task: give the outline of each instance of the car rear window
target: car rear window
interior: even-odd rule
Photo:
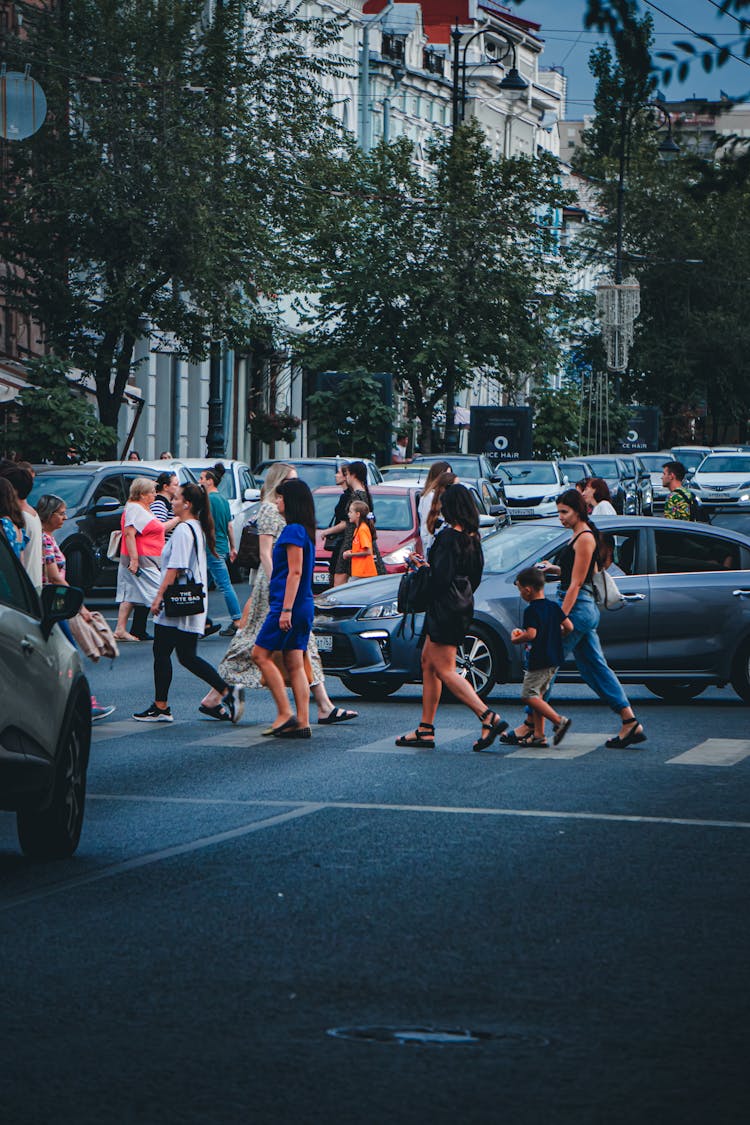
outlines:
[[[539,561],[546,557],[551,544],[560,538],[561,527],[546,524],[542,525],[530,523],[511,526],[484,539],[482,543],[486,570],[493,573],[503,573],[516,571],[528,559],[532,557]]]
[[[373,499],[377,530],[383,531],[407,531],[412,529],[415,523],[409,496],[387,496],[379,495]],[[314,494],[317,528],[330,527],[339,497],[337,493]]]
[[[335,484],[336,467],[334,463],[313,463],[290,460],[286,462],[295,468],[300,479],[307,483],[311,490],[326,486]]]
[[[64,501],[68,510],[74,510],[80,506],[91,483],[93,473],[65,473],[45,472],[37,473],[32,490],[28,498],[28,503],[34,506],[40,497],[47,494],[55,495]]]

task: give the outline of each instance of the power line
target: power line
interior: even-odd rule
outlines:
[[[749,25],[748,21],[736,16],[730,11],[716,0],[706,0],[710,4],[720,12],[722,16],[726,16],[738,23],[743,31],[747,30]]]
[[[716,46],[714,38],[705,35],[697,32],[695,30],[660,7],[651,0],[644,0],[644,3],[691,34],[693,36],[707,43],[711,46]],[[725,47],[721,49],[726,51],[730,57],[743,64],[750,67],[750,62],[728,50],[729,49]]]

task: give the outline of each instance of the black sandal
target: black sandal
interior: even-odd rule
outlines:
[[[505,721],[500,719],[498,714],[488,708],[484,711],[480,717],[482,726],[482,730],[487,730],[488,733],[479,738],[473,745],[472,749],[478,753],[490,747],[497,737],[503,734],[508,728],[509,724]]]
[[[428,748],[434,748],[435,744],[435,729],[434,725],[424,722],[420,722],[418,728],[411,733],[413,737],[408,734],[403,736],[399,736],[395,741],[395,745],[401,747]]]
[[[616,749],[623,749],[629,746],[641,743],[646,741],[647,737],[638,719],[634,716],[631,720],[623,720],[623,725],[634,728],[623,737],[617,736],[605,742],[605,747]],[[640,731],[636,728],[641,727]]]
[[[523,740],[534,732],[533,721],[524,720],[523,725],[527,733],[518,735],[515,729],[511,729],[507,731],[500,736],[500,742],[505,745],[513,745],[515,746],[524,744]]]

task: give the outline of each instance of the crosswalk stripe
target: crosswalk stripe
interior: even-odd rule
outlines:
[[[576,733],[572,730],[566,737],[564,744],[558,747],[551,746],[547,749],[542,748],[522,747],[506,756],[514,758],[571,760],[588,754],[602,746],[609,735],[598,733]]]
[[[668,760],[666,764],[723,766],[733,766],[750,755],[750,740],[710,738],[679,755]]]
[[[208,722],[204,725],[208,728],[205,737],[189,741],[186,745],[192,747],[241,747],[260,744],[264,743],[271,746],[278,745],[282,740],[271,737],[263,737],[261,733],[269,724],[240,725],[236,726],[226,723]],[[209,736],[208,730],[214,732]],[[309,745],[309,741],[302,745]]]
[[[407,747],[396,747],[395,742],[395,736],[394,736],[347,749],[349,753],[371,753],[375,754],[384,753],[391,755],[415,755],[433,753],[432,749]],[[440,749],[444,745],[462,738],[466,739],[470,737],[466,727],[461,728],[445,729],[436,733],[436,749]]]
[[[92,742],[96,743],[116,739],[138,733],[142,734],[150,729],[153,733],[154,728],[163,729],[171,725],[167,723],[142,723],[132,719],[125,719],[113,721],[107,721],[92,727]]]

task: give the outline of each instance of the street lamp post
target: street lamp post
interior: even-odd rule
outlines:
[[[475,32],[468,37],[461,48],[463,33],[457,22],[451,32],[453,52],[452,83],[452,138],[454,142],[459,125],[464,121],[467,93],[467,49],[474,40],[486,34],[489,29],[485,27]],[[455,371],[448,370],[446,382],[446,403],[445,448],[447,453],[456,453],[459,447],[458,430],[455,423],[455,410],[456,384]],[[498,85],[501,91],[521,92],[529,87],[527,81],[522,77],[517,68],[516,43],[508,33],[496,28],[492,28],[492,34],[504,39],[510,46],[512,54],[511,68]]]

